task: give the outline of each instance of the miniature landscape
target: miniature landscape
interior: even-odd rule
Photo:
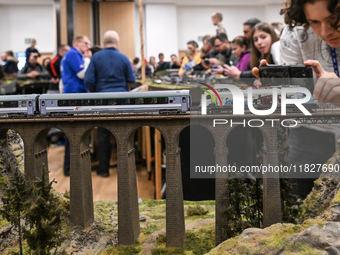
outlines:
[[[266,228],[260,228],[250,227],[219,245],[215,249],[215,201],[202,201],[196,202],[184,201],[186,232],[185,245],[181,248],[172,248],[166,247],[166,234],[165,230],[166,220],[166,200],[139,199],[140,226],[141,230],[140,235],[134,246],[118,246],[118,214],[117,201],[112,200],[94,202],[95,221],[91,226],[85,229],[71,224],[69,212],[70,202],[68,192],[61,194],[51,189],[51,196],[58,200],[58,209],[61,213],[61,227],[60,234],[63,238],[61,245],[52,249],[50,254],[84,254],[88,255],[97,254],[103,255],[110,254],[150,254],[154,255],[163,254],[299,254],[340,254],[340,244],[339,240],[340,234],[340,179],[333,175],[327,174],[322,176],[314,182],[314,188],[298,209],[299,213],[296,219],[297,224],[287,223],[278,223]],[[3,172],[15,157],[20,169],[22,165],[22,157],[20,153],[21,145],[13,138],[9,138],[9,147],[2,141],[2,154],[1,168]],[[15,228],[6,239],[0,240],[0,254],[19,254],[19,233]],[[0,215],[0,234],[8,230],[11,224]],[[340,149],[326,164],[340,164]],[[25,238],[23,244],[23,254],[37,254],[31,252]],[[5,175],[1,177],[1,192],[4,193],[4,186],[7,180]],[[2,200],[0,208],[4,205]]]

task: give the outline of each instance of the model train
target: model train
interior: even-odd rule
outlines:
[[[197,108],[191,107],[191,98],[189,90],[172,90],[168,91],[123,92],[95,93],[45,94],[15,95],[0,96],[0,115],[12,117],[30,117],[38,115],[41,116],[61,116],[79,114],[121,113],[156,112],[162,114],[185,113],[191,109],[200,111],[200,107]],[[213,105],[218,100],[209,96],[207,97],[208,113],[216,113],[231,112],[233,105],[233,99],[232,94],[228,92],[220,93],[223,105]],[[271,88],[262,88],[260,89],[253,89],[253,98],[251,103],[258,109],[269,109],[272,104],[272,93]],[[303,93],[295,93],[287,94],[287,98],[300,98],[304,97]],[[304,105],[309,109],[318,107],[312,100]],[[278,105],[281,101],[281,93],[278,96]],[[245,107],[249,103],[245,97]],[[299,110],[292,106],[292,111]],[[242,92],[246,95],[246,89]]]
[[[36,115],[47,116],[56,116],[83,113],[83,114],[92,113],[134,112],[149,112],[170,113],[185,112],[190,109],[190,95],[189,90],[176,90],[172,91],[151,91],[139,92],[83,93],[57,94],[46,94],[16,95],[0,96],[0,115],[14,116],[32,116]]]

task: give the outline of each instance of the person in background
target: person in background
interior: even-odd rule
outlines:
[[[89,65],[92,54],[90,50],[91,46],[91,42],[87,36],[81,36],[76,36],[73,41],[73,45],[69,51],[65,54],[61,61],[61,76],[63,85],[63,93],[87,93],[88,91],[85,85],[84,81],[85,73]],[[70,145],[68,139],[65,139],[65,147],[64,168],[64,172],[65,176],[70,176]]]
[[[70,46],[66,45],[60,45],[58,48],[58,52],[56,56],[48,63],[46,68],[47,70],[50,74],[52,78],[51,80],[51,84],[48,90],[49,91],[58,91],[59,84],[61,76],[60,67],[61,61],[63,56],[70,50]]]
[[[50,79],[51,76],[50,75],[47,70],[42,67],[37,61],[38,55],[38,53],[34,52],[30,54],[28,61],[21,71],[17,73],[17,79],[21,80],[34,79]]]
[[[232,53],[233,53],[235,57],[239,58],[239,60],[236,66],[237,69],[241,71],[250,70],[250,65],[249,67],[250,59],[250,52],[247,50],[248,48],[247,42],[244,37],[240,36],[238,36],[233,40],[231,44],[232,46]]]
[[[188,59],[188,61],[185,66],[182,67],[182,71],[183,70],[179,75],[179,76],[183,76],[185,72],[187,72],[191,71],[194,67],[195,65],[196,67],[197,63],[194,58],[195,53],[193,51],[189,50],[186,52],[186,56]]]
[[[176,55],[174,54],[171,55],[171,59],[170,68],[173,69],[179,69],[181,67],[179,61],[178,63],[178,59]]]
[[[6,52],[2,52],[0,56],[1,58],[1,66],[4,66],[6,64],[7,56]]]
[[[210,58],[209,60],[211,64],[216,65],[226,64],[229,65],[236,65],[238,61],[238,60],[232,53],[232,49],[230,43],[229,43],[227,35],[222,33],[222,34],[217,35],[214,39],[214,43],[215,49],[217,49],[219,53],[216,57],[217,58]],[[216,73],[218,74],[222,72],[222,70],[217,68]]]
[[[248,71],[251,69],[250,66],[250,59],[251,53],[247,50],[248,46],[247,46],[245,38],[242,36],[238,36],[233,40],[231,44],[232,46],[232,53],[233,53],[235,57],[239,58],[239,60],[236,66],[232,66],[224,65],[224,69],[222,73],[224,75],[233,78],[239,79],[242,72],[244,71]]]
[[[96,53],[102,50],[102,46],[101,48],[99,45],[95,45],[91,47],[90,50],[92,54],[92,56]]]
[[[250,68],[259,67],[261,59],[265,59],[271,64],[278,64],[280,60],[280,51],[279,49],[280,45],[279,40],[273,28],[270,24],[266,23],[258,23],[253,29],[251,37],[251,48],[252,50],[250,56]],[[222,73],[237,80],[242,79],[247,79],[244,81],[250,85],[252,85],[254,77],[251,70],[246,70],[240,71],[234,66],[228,66],[224,65],[223,68]],[[220,73],[220,67],[218,71]]]
[[[46,68],[54,79],[57,81],[61,78],[60,65],[61,61],[63,57],[70,49],[71,48],[67,45],[60,45],[58,48],[58,54],[48,63]]]
[[[111,30],[105,32],[103,40],[104,44],[104,49],[93,56],[90,64],[86,72],[84,81],[87,88],[90,92],[121,92],[128,91],[128,83],[135,83],[135,76],[130,62],[128,58],[118,50],[119,46],[119,37],[118,32]],[[110,162],[112,146],[110,140],[111,133],[108,130],[98,127],[98,149],[99,169],[97,170],[97,174],[103,177],[109,177],[109,172]]]
[[[153,77],[152,69],[151,68],[146,58],[144,58],[145,68],[145,75],[148,77]],[[140,65],[140,67],[138,69],[138,73],[140,73],[141,75],[142,71],[142,65]]]
[[[284,27],[283,23],[279,22],[274,22],[270,24],[273,26],[273,27],[278,36],[280,37],[281,34]]]
[[[218,53],[219,53],[217,49],[214,48],[214,36],[210,35],[205,35],[202,40],[203,44],[201,51],[204,50],[206,52],[205,57],[206,58],[215,58]]]
[[[0,65],[0,83],[1,85],[5,76],[4,74],[2,65]]]
[[[42,64],[43,68],[45,68],[46,69],[48,64],[51,62],[51,58],[47,57],[46,56],[43,60]]]
[[[12,51],[9,51],[1,53],[1,59],[3,62],[3,70],[4,78],[6,79],[15,78],[17,74],[18,70],[19,71],[17,66],[18,62],[18,61],[15,57],[14,59],[14,54]]]
[[[35,48],[36,44],[36,40],[35,39],[31,39],[30,42],[30,47],[27,48],[25,54],[26,52],[26,62],[27,62],[31,53],[37,53],[39,58],[41,55],[37,49]]]
[[[251,60],[250,62],[251,68],[260,66],[260,59],[266,59],[269,64],[279,64],[280,58],[280,44],[278,41],[279,39],[273,28],[270,24],[264,22],[258,24],[254,26],[252,33],[251,40],[252,47],[251,56]]]
[[[223,17],[221,13],[217,12],[216,12],[212,14],[211,18],[214,26],[217,26],[216,34],[225,33],[226,35],[226,31],[222,23]]]
[[[140,61],[141,60],[137,57],[135,57],[132,62],[132,69],[135,74],[137,74],[139,67],[138,69],[138,65]]]
[[[247,41],[248,46],[248,50],[251,50],[251,45],[250,40],[252,32],[253,27],[257,24],[261,22],[259,19],[255,18],[250,18],[252,19],[249,19],[245,22],[243,24],[243,36]]]
[[[156,69],[157,65],[155,57],[151,56],[150,55],[149,62],[149,66],[151,70],[151,73],[154,74]]]
[[[168,69],[170,68],[170,63],[168,62],[164,62],[164,55],[163,53],[159,53],[159,60],[158,65],[156,71],[156,72]]]
[[[187,50],[195,52],[194,53],[194,59],[198,65],[199,64],[200,64],[202,60],[201,61],[200,54],[197,52],[196,51],[199,45],[194,41],[192,40],[187,43]],[[181,68],[179,70],[178,75],[181,77],[186,72],[183,72],[183,68],[189,61],[189,60],[186,55],[182,60],[181,63]]]

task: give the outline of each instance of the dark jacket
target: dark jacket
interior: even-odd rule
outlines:
[[[18,68],[17,66],[18,60],[10,56],[8,57],[7,58],[6,63],[3,67],[3,70],[5,74],[11,74],[16,73],[18,72]]]
[[[256,77],[252,74],[252,70],[251,70],[252,68],[250,66],[250,61],[248,65],[249,69],[250,70],[242,71],[240,75],[240,79],[241,81],[246,83],[249,86],[253,86],[253,84],[256,79]],[[270,63],[268,64],[274,64],[274,61],[272,55],[270,57]]]
[[[54,59],[48,63],[46,68],[49,73],[50,73],[51,77],[56,78],[60,78],[61,76],[60,69],[60,65],[62,58],[60,55],[56,55]]]
[[[133,71],[132,66],[129,60],[125,55],[121,53],[114,46],[109,48],[105,48],[92,56],[89,66],[86,71],[84,81],[86,86],[90,92],[120,92],[127,91],[127,83],[135,83],[135,76]]]
[[[238,58],[236,58],[232,53],[232,51],[231,46],[227,51],[220,53],[216,56],[216,58],[228,65],[230,65],[230,62],[231,64],[236,66],[238,62]]]
[[[162,63],[158,63],[158,66],[156,72],[168,69],[170,69],[170,63],[168,62],[164,62]]]
[[[51,78],[50,75],[47,70],[42,67],[39,63],[36,63],[36,65],[34,67],[32,66],[27,62],[23,69],[17,74],[17,79],[23,80],[28,79],[32,79],[28,77],[27,74],[34,70],[40,73],[41,74],[34,79],[49,79]]]

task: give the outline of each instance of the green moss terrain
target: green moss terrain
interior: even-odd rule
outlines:
[[[321,254],[321,251],[318,250],[305,243],[298,241],[296,241],[292,238],[304,230],[311,227],[317,223],[321,228],[325,222],[321,221],[313,220],[308,220],[303,223],[295,225],[293,224],[275,224],[265,229],[260,233],[248,236],[242,235],[232,238],[224,242],[215,249],[211,250],[207,255],[217,255],[221,254],[236,255],[246,254],[250,255],[265,254],[281,254],[280,251],[284,254],[295,254],[306,255]]]
[[[85,230],[70,223],[69,212],[70,207],[69,192],[63,195],[55,193],[59,196],[64,212],[64,220],[63,233],[69,237],[54,254],[65,254],[108,255],[112,254],[135,255],[150,255],[183,254],[189,255],[200,254],[217,255],[221,254],[240,255],[245,254],[249,255],[266,254],[300,254],[304,255],[325,254],[325,250],[304,240],[301,236],[306,231],[316,231],[324,229],[331,222],[336,223],[340,221],[340,177],[330,174],[323,175],[315,181],[313,190],[302,203],[299,224],[276,224],[264,229],[253,228],[247,229],[241,234],[222,243],[218,247],[214,248],[215,236],[215,201],[206,201],[194,202],[184,201],[186,232],[184,248],[166,248],[166,200],[152,200],[144,199],[143,203],[139,204],[139,214],[145,216],[146,220],[140,222],[141,233],[134,246],[118,246],[117,234],[118,230],[118,208],[117,201],[103,201],[94,203],[94,223]],[[6,248],[0,253],[7,255],[19,252],[17,233],[13,233],[9,239]],[[340,150],[326,163],[330,165],[340,164]],[[0,231],[8,227],[8,222],[0,218]],[[25,254],[30,254],[24,241],[23,248]],[[0,185],[8,180],[0,175]]]
[[[145,254],[144,249],[143,242],[149,238],[157,230],[165,233],[155,237],[156,247],[152,249],[150,254],[203,254],[214,248],[215,223],[204,224],[186,232],[185,246],[182,248],[165,248],[166,238],[165,231],[166,221],[165,215],[166,213],[166,200],[151,200],[145,199],[139,206],[140,215],[146,215],[146,221],[140,222],[141,232],[140,236],[135,245],[131,246],[117,246],[118,221],[118,208],[117,201],[106,201],[94,202],[94,215],[95,223],[90,227],[85,230],[70,224],[69,213],[69,192],[63,195],[55,193],[59,196],[64,212],[64,220],[63,233],[69,237],[57,250],[55,254],[84,254],[89,255],[98,254],[102,255],[115,254],[133,255],[134,254]],[[185,216],[185,220],[186,224],[200,222],[203,220],[215,218],[215,201],[206,201],[194,202],[184,201],[185,215],[189,214],[192,216]],[[19,251],[17,233],[13,233],[11,244],[0,254],[13,254]],[[9,226],[7,221],[0,219],[0,230]],[[27,245],[23,242],[24,254],[30,254],[28,250]]]
[[[324,241],[316,240],[319,245],[311,245],[312,240],[309,240],[309,243],[301,241],[301,235],[297,238],[295,238],[305,230],[312,233],[315,229],[322,230],[325,224],[338,222],[340,219],[339,207],[340,209],[340,173],[333,173],[322,174],[319,179],[315,180],[313,188],[311,192],[303,202],[299,219],[300,224],[276,224],[264,229],[256,229],[252,234],[248,235],[244,233],[233,238],[229,239],[210,251],[207,255],[215,255],[220,254],[233,255],[248,254],[246,255],[267,254],[298,254],[303,255],[326,254],[324,249],[332,246],[331,242],[326,244],[325,247],[319,246]],[[340,149],[326,163],[330,169],[335,165],[340,163]],[[313,239],[313,235],[309,235],[309,239]],[[250,228],[244,231],[248,231],[252,232]],[[315,234],[314,238],[319,235]]]
[[[99,255],[118,254],[145,254],[144,244],[153,232],[165,230],[166,224],[166,200],[153,200],[145,199],[142,204],[139,205],[139,213],[146,216],[146,221],[140,223],[141,233],[137,243],[133,246],[117,246],[119,247],[110,246],[100,252]],[[166,233],[158,235],[156,242],[156,248],[152,249],[150,254],[204,254],[214,247],[215,237],[215,223],[211,223],[198,228],[186,232],[185,246],[182,248],[166,248]],[[202,220],[215,218],[215,201],[204,201],[196,202],[184,201],[185,221],[186,225],[193,222],[201,222]],[[191,216],[186,216],[191,209]],[[196,215],[198,214],[204,214],[202,215]]]

